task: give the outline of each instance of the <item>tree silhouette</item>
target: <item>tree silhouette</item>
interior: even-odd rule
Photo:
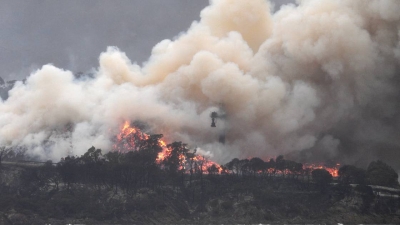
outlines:
[[[389,186],[397,186],[399,185],[398,180],[398,175],[393,168],[381,161],[379,159],[378,161],[374,161],[370,163],[367,169],[367,176],[370,184],[376,185]]]
[[[208,174],[213,175],[219,174],[218,173],[219,171],[215,164],[214,164],[209,167],[207,169]]]
[[[249,167],[253,174],[253,176],[255,176],[257,172],[264,172],[266,170],[266,166],[264,161],[261,159],[257,157],[253,157],[255,158],[250,159],[249,163]]]
[[[286,170],[285,161],[287,161],[283,159],[285,158],[281,155],[280,155],[276,158],[275,163],[275,169],[281,171],[281,172],[285,178],[285,168]]]
[[[341,167],[338,172],[339,177],[339,181],[344,184],[365,184],[366,180],[366,172],[364,169],[358,168],[354,166],[350,165],[345,165]]]
[[[285,170],[291,171],[290,172],[292,176],[292,177],[297,176],[301,174],[303,170],[303,165],[302,163],[298,163],[294,161],[288,160],[286,160],[285,165]]]
[[[67,156],[58,163],[57,168],[58,171],[64,184],[66,185],[68,190],[72,189],[71,188],[71,185],[77,181],[78,167],[78,159],[73,156]]]
[[[231,171],[232,174],[234,174],[238,175],[239,173],[239,161],[241,161],[237,158],[232,159],[230,162],[229,161],[226,165],[226,168],[230,171]]]
[[[265,162],[265,167],[267,171],[268,174],[274,176],[276,172],[276,163],[274,159],[272,158],[267,162]]]
[[[184,162],[182,157],[187,155],[188,151],[187,145],[181,142],[174,142],[168,145],[167,144],[168,151],[169,149],[170,154],[165,158],[163,163],[173,181],[177,183],[181,183],[183,186],[185,168],[184,167]],[[181,178],[181,182],[177,181],[179,174]]]

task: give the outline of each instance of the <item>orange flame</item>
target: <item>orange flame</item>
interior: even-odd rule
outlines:
[[[116,137],[116,142],[113,147],[114,151],[123,152],[136,151],[140,149],[138,145],[141,141],[149,139],[150,135],[143,132],[138,128],[132,127],[129,121],[125,121],[121,128],[120,133]],[[179,159],[181,163],[180,169],[187,170],[195,166],[203,171],[203,173],[216,172],[220,174],[223,172],[222,166],[208,159],[203,156],[192,153],[189,154],[193,154],[189,157],[183,154],[179,155]],[[337,164],[333,167],[328,167],[321,163],[316,164],[303,164],[303,170],[308,169],[311,171],[317,169],[324,169],[328,171],[333,177],[338,177],[338,169],[341,164]],[[159,165],[160,163],[171,155],[171,149],[168,148],[165,140],[159,138],[158,143],[162,150],[158,154],[156,161]],[[270,169],[266,172],[271,172],[272,174],[273,169]],[[209,172],[210,167],[214,169],[214,171],[210,170]],[[290,171],[285,171],[285,173],[290,173]],[[277,173],[276,169],[274,172]]]
[[[137,128],[131,127],[129,122],[127,120],[123,125],[120,132],[116,137],[116,142],[113,147],[114,151],[123,152],[125,152],[137,150],[137,145],[139,141],[146,140],[150,137],[146,134],[142,132]]]
[[[129,121],[125,121],[121,128],[120,133],[116,137],[116,142],[113,147],[113,151],[124,152],[135,151],[139,150],[139,145],[138,147],[139,142],[145,140],[149,139],[150,135],[143,132],[138,128],[132,127]],[[216,163],[211,161],[200,155],[194,155],[194,157],[190,159],[192,163],[197,163],[197,165],[201,165],[201,168],[204,173],[208,173],[207,169],[214,165],[218,170],[219,174],[222,170],[220,165]],[[161,139],[158,141],[158,145],[163,149],[158,154],[156,161],[159,165],[164,160],[169,157],[171,153],[171,149],[168,148],[165,140]],[[189,166],[189,160],[186,155],[179,155],[179,159],[181,163],[181,169],[187,169]]]
[[[312,164],[304,164],[303,169],[311,169],[311,171],[317,169],[324,169],[328,171],[332,176],[333,177],[338,177],[339,175],[338,173],[340,165],[339,163],[334,166],[335,167],[330,167],[326,166],[322,163],[316,163]]]

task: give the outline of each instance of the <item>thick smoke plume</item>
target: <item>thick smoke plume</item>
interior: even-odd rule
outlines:
[[[142,67],[132,63],[117,47],[109,47],[99,58],[99,66],[93,76],[76,78],[72,73],[47,64],[29,76],[25,82],[18,82],[9,93],[9,98],[0,103],[0,144],[10,146],[23,146],[29,149],[29,153],[43,158],[57,160],[67,154],[80,155],[93,145],[106,151],[111,149],[112,138],[125,120],[145,122],[151,132],[166,134],[167,141],[179,140],[199,147],[213,156],[213,160],[224,162],[234,157],[271,157],[280,154],[286,154],[305,159],[325,160],[330,159],[348,163],[362,163],[378,158],[389,160],[400,156],[399,84],[400,46],[400,0],[300,0],[297,5],[286,5],[272,15],[270,3],[263,0],[214,0],[201,13],[201,21],[193,23],[189,30],[173,40],[164,40],[155,46],[147,63]],[[226,119],[217,121],[217,128],[210,128],[212,110],[226,112]],[[218,135],[226,131],[226,145],[218,144]]]

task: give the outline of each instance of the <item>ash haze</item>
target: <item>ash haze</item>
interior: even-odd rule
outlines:
[[[67,154],[80,155],[93,145],[106,151],[111,149],[113,137],[124,120],[142,121],[148,124],[150,132],[163,133],[168,141],[179,140],[201,148],[202,152],[218,162],[223,163],[235,157],[269,157],[284,154],[304,160],[327,160],[364,165],[372,160],[383,159],[399,169],[400,145],[399,88],[400,38],[400,0],[300,0],[295,4],[286,5],[274,12],[270,2],[262,0],[214,0],[200,12],[199,21],[192,23],[189,29],[170,40],[163,40],[154,46],[148,59],[142,66],[131,61],[138,61],[124,52],[123,46],[110,47],[99,55],[99,65],[92,76],[75,78],[72,72],[52,65],[45,65],[28,77],[25,83],[18,82],[9,93],[9,98],[0,103],[0,144],[11,146],[22,146],[29,149],[29,153],[47,159],[57,160]],[[210,129],[210,116],[211,111],[224,111],[228,118],[224,121],[217,121],[217,128]],[[218,144],[218,134],[226,132],[226,145]],[[104,35],[113,34],[104,24]],[[136,47],[127,43],[127,49]]]

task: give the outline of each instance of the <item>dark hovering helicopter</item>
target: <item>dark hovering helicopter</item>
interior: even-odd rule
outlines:
[[[218,116],[217,112],[213,111],[215,112],[212,112],[210,116],[212,120],[211,127],[216,127],[216,123],[215,120],[216,118],[217,120]]]
[[[216,112],[215,111],[211,113],[210,116],[212,120],[211,123],[211,127],[216,127],[216,119],[226,119],[226,118],[225,114],[220,115]],[[225,131],[226,133],[225,128],[220,132],[222,132],[219,136],[219,142],[223,144],[225,144],[225,136],[226,138]]]

